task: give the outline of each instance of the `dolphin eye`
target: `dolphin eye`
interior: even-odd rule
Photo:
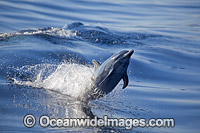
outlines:
[[[119,57],[120,56],[116,56],[112,58],[115,62]]]
[[[114,60],[115,60],[118,58],[116,57],[111,58]]]
[[[113,60],[115,61],[120,57],[113,57]]]

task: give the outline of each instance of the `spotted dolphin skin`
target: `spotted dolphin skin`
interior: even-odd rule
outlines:
[[[123,89],[127,87],[129,81],[128,79],[127,70],[130,60],[131,55],[133,54],[134,50],[125,50],[115,54],[109,58],[104,62],[101,65],[99,62],[94,60],[92,61],[95,67],[94,76],[93,74],[92,81],[93,81],[92,86],[90,90],[85,96],[90,100],[96,99],[102,97],[107,94],[111,92],[116,86],[120,81],[122,78],[124,82]]]

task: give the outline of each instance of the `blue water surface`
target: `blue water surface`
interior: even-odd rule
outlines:
[[[200,128],[200,21],[200,0],[168,0],[164,1],[158,0],[130,0],[118,1],[112,0],[108,1],[102,0],[87,1],[61,0],[57,1],[51,0],[46,1],[38,0],[1,0],[0,3],[0,112],[0,132],[5,132],[9,131],[14,132],[31,132],[35,131],[58,132],[74,131],[91,132],[105,131],[112,132],[199,132]],[[106,115],[110,117],[125,118],[173,118],[175,121],[175,127],[171,128],[157,127],[134,128],[130,130],[122,128],[93,128],[89,127],[85,128],[42,128],[37,122],[34,128],[26,128],[23,123],[23,119],[26,114],[35,114],[37,121],[41,115],[47,115],[58,118],[75,117],[79,114],[78,109],[81,105],[70,98],[79,93],[79,87],[74,87],[74,91],[62,91],[69,89],[65,85],[63,76],[69,76],[66,80],[71,80],[69,86],[77,83],[83,85],[89,78],[90,71],[92,71],[92,65],[91,60],[94,59],[102,63],[110,56],[124,49],[134,49],[134,53],[131,58],[128,70],[129,82],[129,86],[124,90],[121,89],[123,82],[120,82],[113,92],[104,98],[89,102],[89,110],[95,115],[99,117]],[[78,76],[74,79],[70,77]],[[46,91],[50,88],[51,91]]]

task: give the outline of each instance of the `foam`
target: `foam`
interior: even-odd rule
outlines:
[[[35,77],[33,81],[22,81],[18,79],[14,78],[14,83],[22,85],[30,86],[38,88],[42,88],[59,92],[63,94],[69,95],[69,96],[77,98],[82,96],[88,88],[90,88],[92,82],[91,78],[94,70],[93,67],[83,65],[74,63],[62,63],[58,65],[44,64],[40,64],[33,66],[24,66],[23,68],[29,69],[35,73]],[[53,71],[52,72],[53,67],[55,70]],[[56,69],[54,67],[56,66]],[[49,71],[50,73],[47,72]]]

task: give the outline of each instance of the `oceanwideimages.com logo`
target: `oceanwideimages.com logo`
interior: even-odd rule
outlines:
[[[140,119],[136,118],[108,118],[108,116],[104,115],[103,118],[99,118],[96,116],[92,119],[88,117],[84,118],[63,118],[65,119],[59,118],[50,118],[49,116],[45,115],[41,116],[37,121],[35,116],[30,114],[29,114],[25,116],[23,122],[26,127],[30,128],[35,126],[36,124],[36,122],[38,122],[40,126],[45,128],[48,127],[53,127],[51,128],[58,127],[69,127],[67,128],[74,127],[120,127],[129,130],[133,128],[140,127],[169,127],[167,128],[173,127],[175,126],[175,122],[173,118],[165,118],[161,119],[161,118],[156,119],[154,118],[147,120],[143,118]]]

